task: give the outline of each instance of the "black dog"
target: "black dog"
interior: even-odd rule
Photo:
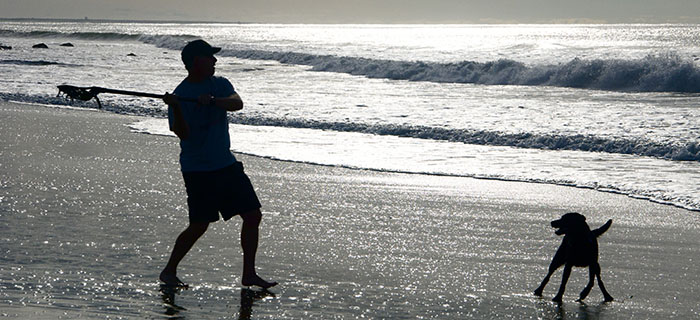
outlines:
[[[576,213],[567,213],[560,219],[551,222],[551,226],[558,229],[554,232],[558,235],[564,235],[562,242],[555,255],[549,267],[549,271],[540,285],[534,292],[535,295],[541,296],[543,290],[554,271],[563,265],[565,266],[562,278],[562,282],[558,292],[552,300],[556,302],[561,302],[572,267],[589,267],[589,281],[587,285],[580,294],[578,302],[586,298],[593,286],[594,277],[597,277],[599,286],[604,296],[606,302],[613,301],[613,297],[609,295],[604,286],[600,276],[601,269],[598,260],[598,245],[597,238],[605,232],[612,225],[612,220],[608,220],[606,224],[599,228],[591,231],[583,215]]]

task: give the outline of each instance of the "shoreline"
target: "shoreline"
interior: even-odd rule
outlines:
[[[275,161],[309,165],[365,171],[381,173],[431,176],[440,177],[448,177],[492,181],[520,183],[543,185],[549,185],[567,188],[571,188],[596,191],[606,194],[621,195],[637,200],[647,201],[654,204],[668,206],[693,212],[700,212],[700,208],[697,209],[668,201],[660,200],[645,196],[627,193],[619,190],[608,188],[601,188],[582,185],[578,185],[574,183],[561,183],[554,181],[532,181],[473,175],[465,175],[441,173],[418,172],[384,169],[365,168],[342,165],[336,165],[284,159],[268,156],[263,156],[252,153],[231,151],[237,154]]]
[[[264,319],[315,317],[412,317],[520,319],[561,318],[649,319],[675,317],[696,318],[700,312],[694,257],[700,256],[700,218],[692,212],[623,196],[582,189],[543,184],[381,172],[278,161],[238,154],[261,199],[264,215],[258,259],[260,275],[282,283],[268,295],[251,297],[240,285],[240,249],[238,239],[239,218],[213,224],[182,265],[179,275],[193,287],[170,298],[159,293],[157,278],[177,234],[186,224],[186,202],[177,159],[178,148],[176,138],[132,133],[128,127],[137,117],[114,114],[0,102],[0,116],[5,124],[0,127],[0,246],[0,307],[2,316],[21,318],[91,317],[154,318],[174,317],[211,318],[252,315]],[[603,303],[597,286],[583,305],[573,302],[587,279],[583,269],[573,271],[562,306],[549,301],[557,289],[561,270],[556,273],[540,299],[530,293],[541,280],[561,238],[555,236],[548,222],[569,211],[584,212],[592,229],[613,218],[613,227],[599,240],[604,283],[617,302]]]

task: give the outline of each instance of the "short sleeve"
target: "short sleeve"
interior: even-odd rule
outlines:
[[[236,92],[233,86],[228,79],[222,77],[218,77],[217,79],[216,77],[216,91],[215,96],[220,97],[228,97],[236,93]]]

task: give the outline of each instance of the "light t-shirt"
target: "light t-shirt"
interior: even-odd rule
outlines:
[[[215,106],[199,106],[194,102],[179,101],[184,119],[191,130],[187,139],[180,140],[181,151],[180,156],[181,172],[213,171],[226,167],[237,161],[230,150],[230,139],[228,131],[227,111]],[[179,97],[196,99],[203,94],[209,94],[218,98],[230,96],[236,92],[230,82],[226,78],[212,76],[208,79],[198,83],[194,83],[184,80],[178,85],[173,94]],[[169,106],[168,111],[170,128],[172,129],[174,121],[174,112]]]

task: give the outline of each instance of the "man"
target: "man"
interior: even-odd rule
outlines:
[[[214,77],[216,59],[213,55],[222,49],[213,47],[203,40],[195,40],[187,44],[182,51],[182,59],[189,74],[178,86],[172,94],[166,94],[163,100],[168,106],[170,129],[179,137],[181,146],[180,163],[188,197],[189,217],[189,226],[178,236],[170,258],[159,279],[169,286],[187,287],[177,276],[177,266],[194,244],[207,230],[209,223],[219,220],[219,213],[225,221],[236,215],[240,215],[243,220],[241,235],[241,244],[244,254],[242,281],[243,286],[259,286],[266,289],[278,283],[268,282],[258,276],[255,269],[255,259],[258,243],[258,229],[261,218],[260,203],[252,186],[241,165],[230,151],[230,140],[228,129],[227,112],[241,110],[244,103],[226,78]],[[198,103],[181,101],[178,97],[196,99]]]

